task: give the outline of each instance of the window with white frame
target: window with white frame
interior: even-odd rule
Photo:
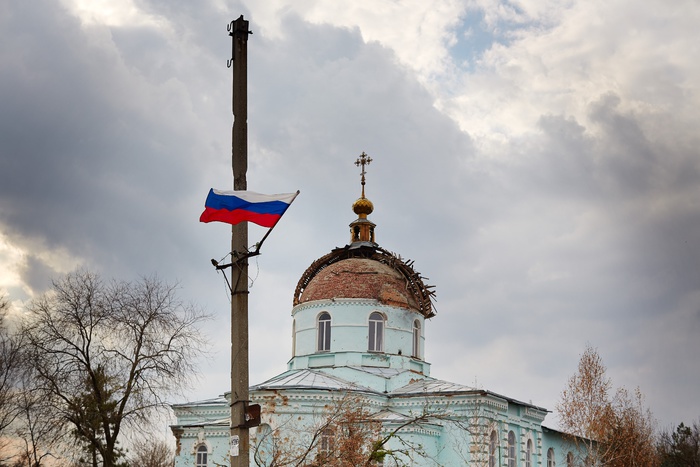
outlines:
[[[318,321],[317,326],[318,330],[317,349],[318,352],[325,352],[330,351],[331,345],[331,317],[329,313],[323,311],[318,317]]]
[[[508,442],[507,459],[507,463],[508,467],[516,467],[516,440],[515,433],[511,430],[508,434]]]
[[[549,448],[547,452],[547,467],[555,467],[556,463],[555,462],[554,448]]]
[[[488,463],[489,467],[496,467],[497,463],[498,436],[495,430],[493,430],[490,435],[489,446],[489,452]]]
[[[532,467],[532,457],[533,443],[531,439],[528,439],[526,444],[525,461],[525,467]]]
[[[197,448],[196,452],[195,467],[208,467],[208,450],[206,444],[200,444]]]
[[[412,356],[416,358],[421,358],[420,350],[421,330],[421,325],[419,320],[415,320],[413,324],[413,342],[412,349],[413,347]]]
[[[383,314],[374,311],[369,318],[369,325],[368,348],[369,351],[378,352],[382,352],[384,349],[383,345],[384,329],[385,320]]]

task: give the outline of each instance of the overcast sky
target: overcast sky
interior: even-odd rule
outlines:
[[[359,170],[352,164],[363,150],[374,160],[367,170],[366,196],[374,203],[378,243],[410,260],[437,290],[437,316],[426,325],[426,355],[435,377],[482,388],[552,409],[587,343],[598,349],[616,386],[640,387],[662,428],[700,418],[700,45],[700,5],[694,0],[473,0],[405,1],[177,0],[167,1],[28,0],[0,2],[0,284],[16,307],[49,288],[51,279],[82,266],[108,278],[133,279],[152,274],[180,285],[180,294],[215,316],[204,328],[212,343],[211,357],[201,363],[202,377],[183,399],[217,397],[229,388],[229,303],[224,281],[208,261],[225,257],[230,245],[230,226],[197,222],[209,187],[231,189],[231,84],[229,22],[243,13],[254,33],[249,39],[249,190],[267,193],[302,191],[250,267],[251,383],[259,383],[285,370],[291,351],[291,307],[296,281],[313,260],[348,242],[352,203],[360,195]],[[265,233],[252,225],[251,244]],[[557,426],[553,413],[545,424]]]

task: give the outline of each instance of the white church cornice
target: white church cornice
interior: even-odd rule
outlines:
[[[442,431],[435,428],[431,428],[417,422],[415,424],[411,424],[404,426],[400,429],[400,435],[413,434],[419,434],[434,437],[441,437]],[[392,432],[401,425],[389,423],[383,423],[380,431],[383,435],[387,435],[392,433]]]
[[[534,407],[525,407],[523,411],[523,416],[541,423],[545,418],[548,412]]]
[[[209,438],[224,437],[228,436],[230,429],[227,425],[226,427],[219,429],[197,430],[197,427],[184,427],[185,429],[183,433],[180,436],[181,439],[195,439],[200,440]]]
[[[188,415],[207,418],[218,417],[229,414],[227,402],[222,403],[222,408],[206,410],[203,410],[196,406],[192,406],[189,410],[183,410],[179,411],[178,415]]]
[[[352,390],[334,390],[312,389],[286,389],[282,391],[274,390],[257,390],[251,392],[251,399],[257,402],[274,404],[276,408],[284,408],[297,403],[312,402],[340,402],[349,398],[355,398],[363,404],[380,407],[386,406],[389,397],[380,393]]]
[[[294,306],[291,314],[293,316],[302,311],[308,309],[317,309],[335,307],[341,306],[345,307],[349,305],[356,306],[360,306],[370,308],[386,308],[388,305],[381,304],[378,300],[372,299],[339,298],[338,298],[336,299],[327,299],[311,301]]]

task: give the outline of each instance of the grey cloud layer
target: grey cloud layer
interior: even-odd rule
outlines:
[[[264,254],[255,262],[251,302],[252,382],[284,370],[289,351],[291,297],[298,277],[314,259],[347,242],[352,203],[359,194],[359,176],[352,162],[364,150],[376,160],[369,166],[367,193],[377,208],[372,216],[381,245],[416,261],[416,267],[438,286],[438,316],[427,326],[427,354],[436,376],[471,385],[475,376],[487,388],[551,408],[586,341],[598,346],[618,383],[641,387],[660,419],[667,423],[700,417],[700,405],[679,406],[677,400],[693,400],[700,376],[698,364],[676,356],[698,354],[700,236],[697,139],[687,114],[630,112],[622,97],[603,89],[588,105],[587,120],[542,111],[538,124],[525,133],[504,141],[499,153],[490,153],[434,106],[434,98],[389,49],[375,42],[364,43],[358,30],[312,24],[290,13],[275,38],[255,28],[249,44],[249,188],[266,193],[300,189],[302,193],[266,244]],[[144,10],[168,21],[165,28],[85,26],[50,1],[42,5],[14,2],[1,14],[0,113],[0,228],[15,244],[29,248],[63,248],[106,275],[129,278],[154,272],[169,280],[179,280],[186,298],[202,304],[217,316],[209,329],[214,357],[203,363],[205,373],[192,398],[212,397],[228,385],[228,304],[222,281],[207,262],[227,254],[229,229],[223,225],[201,225],[196,222],[208,187],[230,187],[230,72],[224,68],[230,48],[224,25],[235,16],[206,5],[139,3]],[[39,292],[53,274],[35,250],[25,266],[25,281]]]

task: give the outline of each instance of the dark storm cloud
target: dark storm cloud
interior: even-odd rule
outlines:
[[[162,85],[162,78],[150,83],[133,64],[139,61],[168,55],[171,51],[155,33],[134,29],[130,35],[122,30],[120,42],[134,44],[140,42],[140,55],[128,55],[116,46],[108,28],[84,28],[80,22],[52,2],[48,2],[40,15],[36,5],[23,2],[13,4],[11,13],[3,23],[2,97],[0,195],[3,199],[2,220],[5,230],[21,244],[27,238],[41,239],[48,248],[66,248],[75,255],[91,259],[106,266],[119,264],[122,271],[131,267],[124,264],[132,262],[146,269],[156,267],[159,254],[146,246],[156,238],[167,238],[175,243],[187,241],[180,238],[172,220],[181,216],[183,198],[196,180],[190,169],[192,154],[197,154],[187,134],[198,128],[187,129],[184,123],[192,119],[187,108],[188,94],[176,85]],[[169,116],[170,112],[181,114],[181,122]],[[32,275],[33,267],[29,264],[27,274]]]
[[[628,288],[623,294],[636,302],[633,307],[626,305],[622,309],[636,308],[637,312],[662,313],[661,307],[675,307],[675,301],[694,291],[700,282],[700,253],[687,246],[700,244],[700,206],[691,201],[698,195],[697,181],[700,177],[700,168],[696,153],[671,140],[663,131],[658,131],[660,117],[652,115],[638,115],[620,110],[618,97],[607,95],[591,106],[592,126],[588,134],[584,135],[580,126],[573,122],[551,117],[542,121],[542,127],[549,139],[548,149],[557,148],[556,153],[543,152],[542,172],[549,175],[544,182],[550,186],[552,195],[570,196],[583,202],[582,208],[598,210],[605,223],[605,229],[619,239],[612,255],[621,254],[620,262],[612,270],[621,279],[616,286]],[[563,127],[571,127],[573,131],[561,131]],[[567,166],[561,166],[560,159],[565,159]]]

